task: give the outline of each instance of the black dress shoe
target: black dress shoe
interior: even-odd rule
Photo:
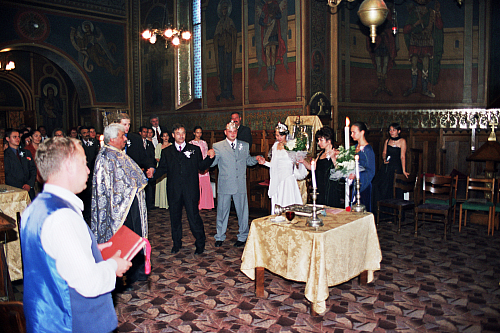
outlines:
[[[200,247],[199,248],[197,247],[194,253],[195,255],[199,255],[203,253],[204,253],[204,248]]]
[[[179,252],[181,247],[182,246],[173,246],[171,250],[171,253],[174,254]]]
[[[223,243],[223,241],[216,241],[215,243],[215,247],[221,247]]]
[[[243,242],[238,240],[238,242],[237,240],[234,244],[235,247],[240,247],[245,246],[246,242],[247,241]]]

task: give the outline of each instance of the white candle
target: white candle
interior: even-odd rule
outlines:
[[[359,172],[359,155],[355,155],[355,168],[356,178],[358,182],[360,177]]]
[[[315,160],[312,160],[311,163],[311,169],[312,179],[312,183],[313,189],[317,189],[316,183],[315,170],[315,164],[316,164]]]
[[[104,135],[100,135],[100,139],[99,137],[100,143],[100,147],[102,148],[104,144]]]
[[[344,137],[345,143],[345,149],[347,150],[349,149],[350,139],[350,131],[349,124],[350,126],[350,121],[348,117],[346,117],[346,121],[345,123],[346,125],[344,130],[344,134],[345,138]]]

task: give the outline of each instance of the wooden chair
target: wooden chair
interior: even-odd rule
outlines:
[[[390,215],[394,217],[394,221],[395,223],[397,218],[398,225],[398,235],[401,230],[401,226],[402,212],[405,210],[413,209],[415,205],[413,199],[407,200],[396,198],[397,189],[400,189],[404,192],[410,192],[412,195],[415,189],[417,177],[416,175],[412,175],[408,176],[408,178],[404,175],[395,173],[393,183],[393,198],[391,199],[381,200],[377,202],[377,226],[380,222],[380,211],[382,207],[388,208],[392,211],[384,211],[383,214]]]
[[[452,189],[452,199],[453,213],[452,218],[453,216],[453,224],[455,224],[456,220],[456,211],[458,180],[458,175],[457,177],[453,177],[453,181],[451,185]],[[448,205],[449,203],[447,199],[442,199],[438,197],[429,197],[431,198],[426,198],[425,203],[436,204]]]
[[[483,211],[488,212],[488,236],[493,225],[494,211],[494,197],[495,179],[483,178],[471,178],[467,176],[466,201],[460,204],[459,213],[459,232],[461,232],[462,220],[462,211],[465,210],[464,221],[464,226],[466,226],[467,218],[467,210]],[[471,198],[471,192],[483,192],[483,198]],[[488,200],[488,193],[490,197]]]
[[[11,302],[0,302],[0,332],[19,333],[26,333],[26,324],[25,317],[23,309],[23,302],[13,301]]]
[[[458,176],[453,177],[449,176],[428,176],[424,175],[422,182],[422,204],[418,204],[416,200],[414,209],[415,215],[414,217],[415,221],[415,236],[417,236],[419,216],[421,212],[423,215],[421,221],[444,222],[445,226],[444,234],[444,238],[446,241],[448,225],[451,225],[451,212],[453,207],[452,202],[453,183],[458,181]],[[444,200],[448,202],[447,205],[440,203],[428,203],[429,199],[437,199],[442,201]],[[436,215],[443,216],[443,219],[439,219],[435,218]],[[426,214],[431,214],[430,218],[426,218]]]

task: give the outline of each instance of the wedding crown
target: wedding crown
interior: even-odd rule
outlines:
[[[280,134],[282,133],[287,134],[288,132],[288,127],[284,124],[283,124],[280,122],[278,122],[277,126],[274,128],[277,129]]]

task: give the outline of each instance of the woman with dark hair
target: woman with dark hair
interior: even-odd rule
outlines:
[[[365,137],[368,131],[365,123],[361,122],[357,122],[351,125],[351,136],[353,140],[357,142],[355,151],[359,158],[359,166],[364,170],[360,172],[360,188],[361,204],[365,205],[367,211],[372,212],[371,199],[372,181],[375,174],[375,155],[372,147],[367,141]],[[353,195],[352,200],[355,200],[356,188],[354,186]],[[354,179],[355,177],[352,173],[349,178]]]
[[[30,131],[23,134],[22,133],[20,147],[23,148],[25,148],[31,144],[32,140],[32,136],[33,132]]]
[[[167,179],[165,175],[159,179],[158,178],[155,188],[155,206],[163,209],[167,209],[169,208],[166,188],[167,184]],[[172,144],[169,141],[169,135],[167,131],[161,133],[161,138],[155,149],[155,157],[157,164],[161,157],[162,150],[166,148]]]
[[[303,164],[295,164],[285,149],[287,141],[287,135],[289,134],[288,127],[279,122],[275,128],[275,142],[270,152],[271,158],[271,162],[265,162],[264,165],[270,168],[270,181],[268,195],[271,199],[271,214],[274,214],[275,205],[277,204],[283,207],[295,204],[303,205],[301,193],[298,186],[297,181],[305,178],[308,173]]]
[[[321,150],[319,152],[315,160],[316,164],[315,176],[317,181],[317,197],[316,204],[326,205],[332,207],[341,207],[341,190],[338,180],[330,180],[331,170],[335,168],[334,163],[337,153],[333,146],[332,141],[334,137],[334,132],[332,128],[325,126],[316,132],[315,139]],[[311,170],[311,165],[309,161],[301,161],[307,169]]]
[[[406,140],[400,137],[401,128],[398,123],[393,123],[389,125],[388,132],[390,137],[385,141],[382,156],[384,164],[379,169],[372,183],[373,188],[372,193],[372,202],[374,209],[378,201],[393,198],[393,187],[394,173],[404,174],[407,178],[409,174],[406,170]],[[403,199],[403,192],[399,193],[396,193],[397,198]]]
[[[199,182],[200,192],[199,209],[214,209],[214,201],[212,187],[211,187],[209,170],[208,169],[202,172],[199,172]],[[207,157],[208,148],[208,144],[202,138],[203,131],[201,126],[195,126],[193,131],[193,135],[194,139],[188,143],[190,143],[199,146],[202,153],[203,158]]]

